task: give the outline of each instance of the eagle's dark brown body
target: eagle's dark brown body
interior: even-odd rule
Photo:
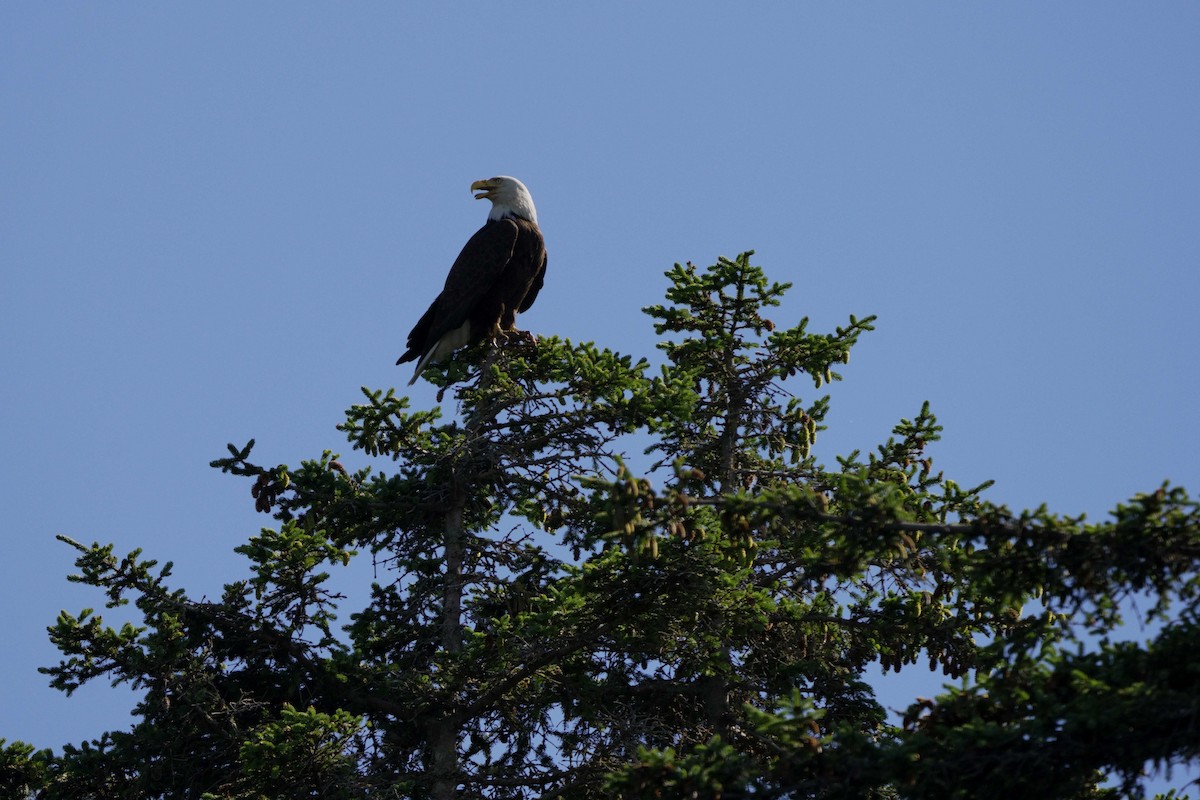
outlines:
[[[531,306],[542,286],[547,260],[543,238],[536,224],[520,218],[506,218],[498,220],[489,220],[466,244],[451,269],[443,289],[409,334],[406,351],[396,363],[402,363],[416,359],[434,350],[445,336],[458,330],[467,322],[469,327],[450,349],[477,343],[496,331],[508,331],[514,329],[516,315],[525,311]]]

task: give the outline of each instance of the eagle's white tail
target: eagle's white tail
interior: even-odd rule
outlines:
[[[455,350],[467,344],[470,337],[470,321],[466,321],[458,328],[450,331],[443,335],[440,340],[419,359],[413,375],[408,383],[409,387],[414,384],[427,365],[439,362],[450,355]]]

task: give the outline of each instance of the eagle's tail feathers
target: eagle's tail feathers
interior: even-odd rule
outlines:
[[[407,385],[412,386],[428,364],[440,362],[456,350],[469,342],[471,325],[469,320],[458,328],[447,332],[423,355],[418,362],[413,375]]]

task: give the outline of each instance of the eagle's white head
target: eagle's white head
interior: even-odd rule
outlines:
[[[488,218],[493,221],[508,217],[518,217],[537,224],[537,214],[529,191],[520,180],[506,175],[473,182],[470,190],[481,192],[475,195],[475,199],[489,199],[493,203]]]

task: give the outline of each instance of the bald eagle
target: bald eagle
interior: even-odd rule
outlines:
[[[406,352],[395,363],[419,359],[409,386],[414,383],[428,364],[441,361],[458,348],[490,338],[499,338],[514,330],[516,315],[530,309],[542,286],[547,260],[545,247],[531,195],[522,182],[512,177],[500,176],[473,182],[470,188],[476,199],[488,199],[493,203],[486,224],[469,239],[451,268],[442,291],[408,335]]]

